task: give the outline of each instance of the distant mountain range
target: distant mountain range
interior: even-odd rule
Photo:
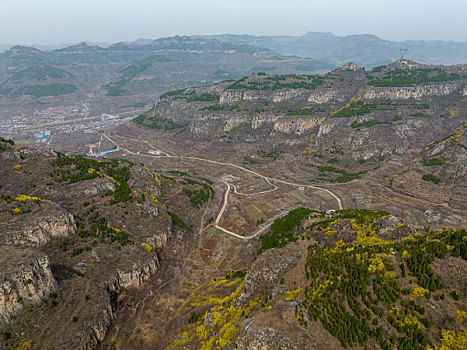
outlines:
[[[240,45],[249,50],[271,50],[282,55],[292,55],[326,60],[336,65],[340,65],[348,61],[352,61],[367,68],[390,63],[400,58],[400,49],[409,49],[404,57],[426,64],[440,64],[449,65],[463,63],[467,63],[467,42],[409,40],[400,42],[387,40],[368,34],[341,36],[337,36],[332,33],[318,32],[309,32],[301,36],[262,36],[229,34],[215,35],[200,35],[190,37],[191,43],[185,43],[188,48],[190,44],[194,50],[198,44],[202,44],[199,39],[213,39],[218,40],[214,46],[218,49],[227,48],[233,43]],[[155,40],[140,38],[130,43],[118,43],[113,45],[106,43],[99,44],[93,43],[88,45],[97,46],[101,49],[106,48],[110,51],[119,50],[139,50],[144,51],[149,49],[160,48],[172,49],[181,43],[175,38],[189,38],[185,36],[177,36],[172,38],[163,38]],[[65,45],[31,45],[42,50],[68,50],[79,45]],[[9,48],[13,45],[0,45],[0,52]]]
[[[150,40],[138,40],[132,43],[116,43],[106,48],[96,45],[90,45],[84,42],[50,51],[42,51],[33,47],[15,46],[0,54],[0,96],[9,97],[16,97],[28,95],[36,97],[57,96],[74,93],[88,94],[93,91],[102,90],[109,96],[141,95],[159,93],[174,89],[203,84],[207,84],[228,79],[237,79],[254,72],[264,72],[278,74],[315,74],[332,70],[337,67],[328,61],[292,56],[284,56],[273,50],[260,48],[250,43],[221,41],[217,39],[195,38],[182,36]]]
[[[109,96],[122,96],[156,94],[189,86],[204,85],[228,79],[237,79],[249,74],[261,72],[272,74],[315,74],[330,71],[347,62],[352,61],[366,68],[387,64],[400,58],[400,49],[407,49],[406,57],[425,64],[440,64],[449,65],[467,62],[467,42],[427,41],[413,41],[395,42],[384,40],[373,35],[351,35],[342,37],[329,33],[310,32],[302,36],[260,36],[246,35],[178,36],[156,39],[138,39],[130,43],[121,42],[102,46],[84,42],[47,51],[32,47],[15,46],[0,54],[0,96],[7,97],[32,96],[36,97],[57,96],[74,93],[88,94],[92,91],[102,91]]]
[[[320,59],[325,59],[339,65],[348,61],[352,61],[367,68],[390,63],[400,58],[400,49],[408,49],[406,57],[415,61],[427,64],[442,64],[446,65],[463,63],[467,63],[467,42],[443,41],[410,41],[397,42],[382,39],[376,36],[367,34],[359,35],[337,36],[331,33],[315,32],[309,32],[302,36],[269,36],[235,35],[227,34],[201,37],[212,38],[228,42],[247,42],[259,47],[270,49],[285,55],[295,55]]]

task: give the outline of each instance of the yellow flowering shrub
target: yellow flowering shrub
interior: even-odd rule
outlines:
[[[427,350],[452,350],[467,349],[467,330],[464,330],[457,332],[450,330],[441,330],[442,334],[441,345],[440,347],[436,347],[434,348],[428,347]]]
[[[425,297],[426,294],[430,292],[429,291],[422,287],[418,286],[416,287],[415,287],[412,293],[412,296],[415,298],[421,298]]]
[[[456,317],[462,322],[467,318],[467,314],[466,311],[456,310]]]
[[[151,252],[153,248],[148,244],[143,242],[142,244],[141,242],[141,246],[145,248],[149,254]]]

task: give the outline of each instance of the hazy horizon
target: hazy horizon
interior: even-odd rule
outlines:
[[[207,0],[201,3],[194,3],[187,0],[177,0],[170,3],[158,1],[142,0],[125,1],[121,0],[80,0],[67,0],[65,6],[63,0],[10,0],[0,0],[0,44],[43,45],[57,45],[81,42],[115,43],[121,41],[133,41],[139,38],[154,39],[167,36],[182,35],[246,34],[257,35],[302,35],[308,32],[330,32],[339,36],[358,34],[372,34],[384,39],[395,41],[422,40],[467,41],[467,1],[449,0],[442,3],[432,0],[413,0],[408,4],[402,0],[381,3],[376,6],[374,1],[358,0],[351,2],[345,0],[313,1],[297,0],[284,3],[278,0],[257,0],[253,3],[243,0],[234,2]]]

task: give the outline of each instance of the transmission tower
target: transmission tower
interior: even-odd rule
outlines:
[[[403,59],[406,54],[408,50],[407,48],[401,48],[400,51],[400,58]]]

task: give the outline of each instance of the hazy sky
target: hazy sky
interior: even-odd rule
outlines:
[[[467,0],[281,0],[111,0],[0,0],[0,43],[29,44],[53,44],[85,41],[106,42],[131,41],[140,37],[152,39],[165,36],[227,33],[265,35],[300,35],[310,31],[332,32],[337,35],[360,34],[365,33],[374,34],[386,39],[397,40],[414,39],[467,41]]]

